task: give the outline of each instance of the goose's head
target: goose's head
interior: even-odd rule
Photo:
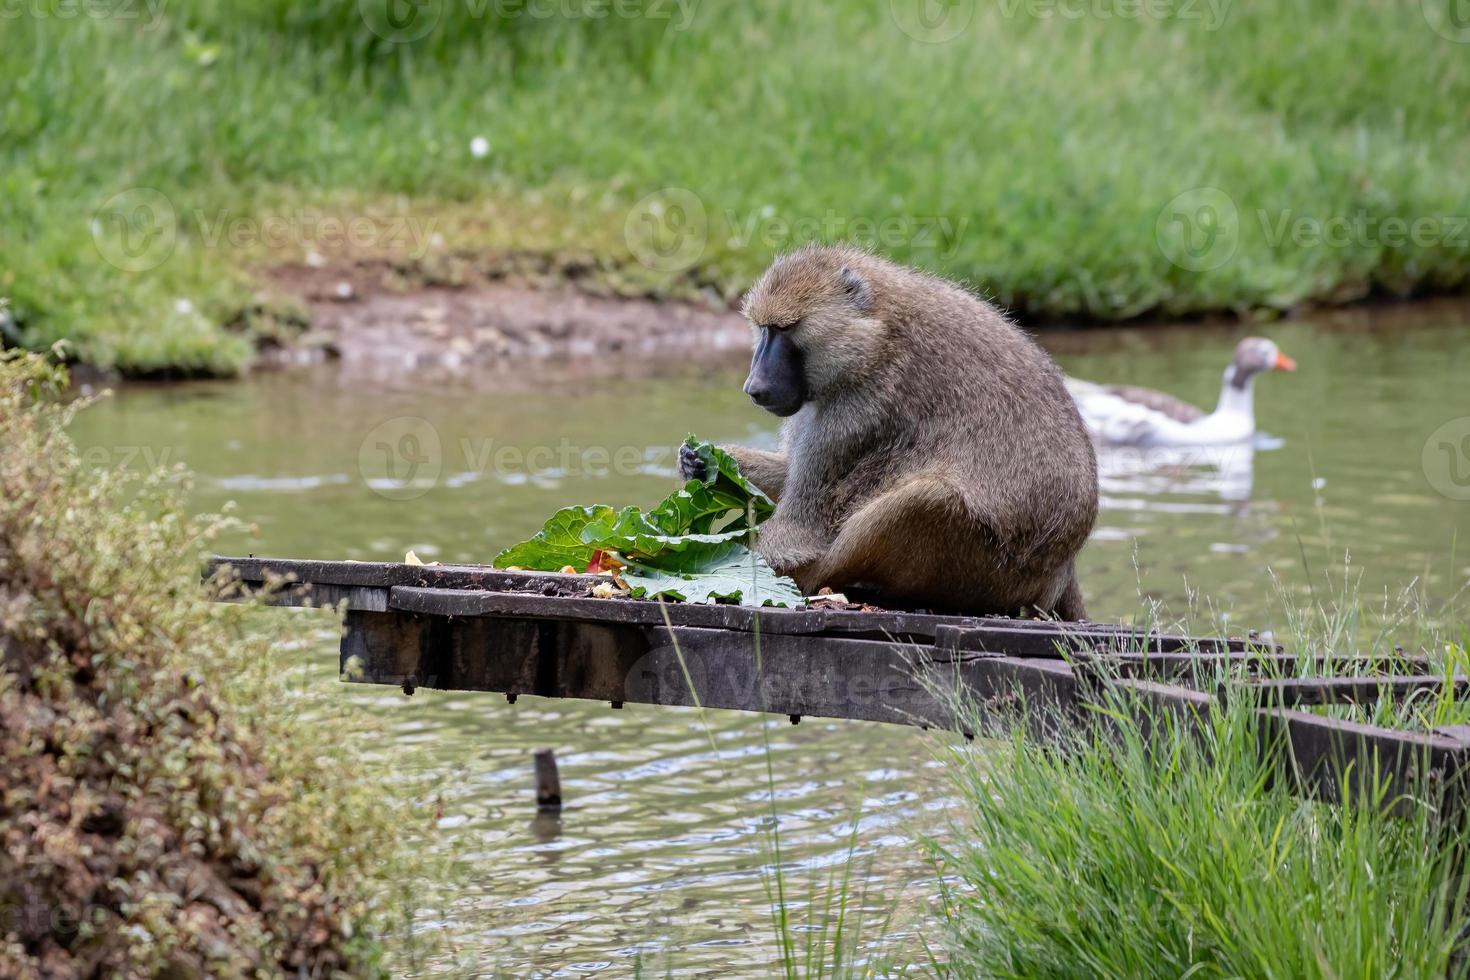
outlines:
[[[1236,388],[1244,388],[1256,374],[1275,370],[1291,372],[1296,370],[1296,362],[1280,351],[1276,344],[1270,340],[1258,337],[1249,337],[1240,341],[1236,348],[1229,372],[1229,383]]]

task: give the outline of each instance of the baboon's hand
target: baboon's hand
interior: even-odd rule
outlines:
[[[679,451],[678,468],[681,477],[685,480],[705,480],[707,473],[707,468],[705,462],[696,451],[687,444],[681,444]]]

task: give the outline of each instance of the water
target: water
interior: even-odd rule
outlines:
[[[392,764],[444,813],[426,847],[460,862],[462,877],[452,889],[426,890],[419,922],[451,939],[426,972],[479,970],[541,975],[626,974],[633,966],[711,976],[758,972],[775,950],[767,895],[772,783],[798,923],[811,921],[804,904],[853,854],[873,887],[857,903],[870,914],[869,942],[900,948],[924,933],[936,890],[914,838],[947,829],[940,737],[888,726],[806,720],[802,725],[731,713],[628,707],[423,691],[408,699],[396,690],[336,686],[336,631],[317,614],[296,614],[302,646],[283,653],[308,682],[376,720]],[[234,501],[255,530],[224,547],[254,554],[397,560],[410,548],[426,561],[477,562],[534,531],[553,508],[572,503],[652,504],[673,484],[672,448],[689,430],[716,441],[771,442],[775,426],[739,392],[740,363],[639,377],[515,384],[363,383],[333,371],[263,375],[243,383],[129,388],[82,415],[74,435],[97,464],[185,463],[197,472],[200,509]],[[1368,313],[1265,330],[1301,364],[1298,374],[1266,376],[1257,386],[1258,444],[1254,451],[1185,458],[1123,454],[1104,458],[1104,513],[1079,568],[1094,619],[1139,620],[1152,601],[1198,628],[1276,625],[1286,604],[1320,592],[1350,552],[1357,586],[1368,596],[1395,595],[1411,583],[1421,601],[1453,618],[1470,571],[1460,540],[1470,529],[1469,313],[1446,307],[1401,318]],[[1055,334],[1043,338],[1069,372],[1086,379],[1147,384],[1211,406],[1238,333],[1199,327]],[[560,821],[536,820],[529,803],[531,750],[556,748],[569,805]]]

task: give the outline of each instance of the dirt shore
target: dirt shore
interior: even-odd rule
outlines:
[[[461,286],[425,285],[399,288],[381,266],[361,264],[315,268],[303,264],[272,269],[268,280],[277,291],[301,299],[310,315],[310,325],[297,344],[271,352],[268,360],[287,364],[334,356],[355,373],[474,372],[517,365],[607,361],[622,368],[630,361],[694,357],[719,359],[749,348],[749,328],[739,315],[714,299],[707,304],[595,295],[566,282],[549,284],[513,278],[484,280]]]
[[[263,366],[289,366],[334,360],[345,379],[425,383],[470,379],[507,387],[533,387],[547,381],[646,377],[695,364],[728,365],[744,359],[749,349],[749,326],[724,300],[712,295],[703,302],[620,296],[599,288],[597,278],[541,261],[528,264],[481,265],[461,283],[426,282],[381,260],[282,265],[265,271],[263,281],[278,294],[301,302],[310,324],[301,335],[262,351]],[[1028,326],[1052,353],[1165,344],[1184,330],[1193,335],[1270,331],[1270,325],[1221,316],[1188,322],[1112,324],[1106,330],[1082,325],[1033,324]],[[1328,330],[1403,329],[1464,320],[1469,304],[1463,296],[1366,303],[1335,309],[1301,310],[1283,320],[1309,320]]]

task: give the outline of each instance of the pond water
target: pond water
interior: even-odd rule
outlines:
[[[856,901],[870,913],[869,941],[921,942],[937,888],[916,839],[947,828],[941,737],[889,726],[807,720],[797,727],[757,716],[563,702],[484,695],[336,686],[336,632],[321,614],[297,614],[301,643],[282,653],[308,683],[373,718],[396,770],[421,783],[444,813],[427,848],[460,864],[455,886],[424,897],[420,927],[445,930],[451,942],[423,971],[566,975],[646,971],[715,976],[761,972],[776,948],[767,893],[773,811],[799,923],[811,921],[803,903],[852,858],[873,887]],[[200,510],[234,501],[255,530],[223,547],[256,554],[397,561],[411,548],[425,561],[486,562],[501,548],[534,532],[553,509],[571,503],[652,504],[674,484],[672,447],[689,431],[719,442],[772,443],[775,423],[741,395],[742,362],[657,371],[635,380],[368,383],[332,369],[262,375],[243,382],[129,387],[80,416],[73,433],[91,461],[104,465],[187,464],[196,474]],[[1103,513],[1078,568],[1094,619],[1142,621],[1151,606],[1197,630],[1277,626],[1286,607],[1352,584],[1372,607],[1397,606],[1402,592],[1451,622],[1470,574],[1470,310],[1449,305],[1401,313],[1369,312],[1261,328],[1301,365],[1296,375],[1268,375],[1257,384],[1257,446],[1193,456],[1123,453],[1103,458]],[[1210,408],[1239,331],[1200,326],[1042,334],[1067,371],[1083,379],[1151,385]],[[536,820],[529,799],[532,749],[557,749],[568,806],[560,821]]]

